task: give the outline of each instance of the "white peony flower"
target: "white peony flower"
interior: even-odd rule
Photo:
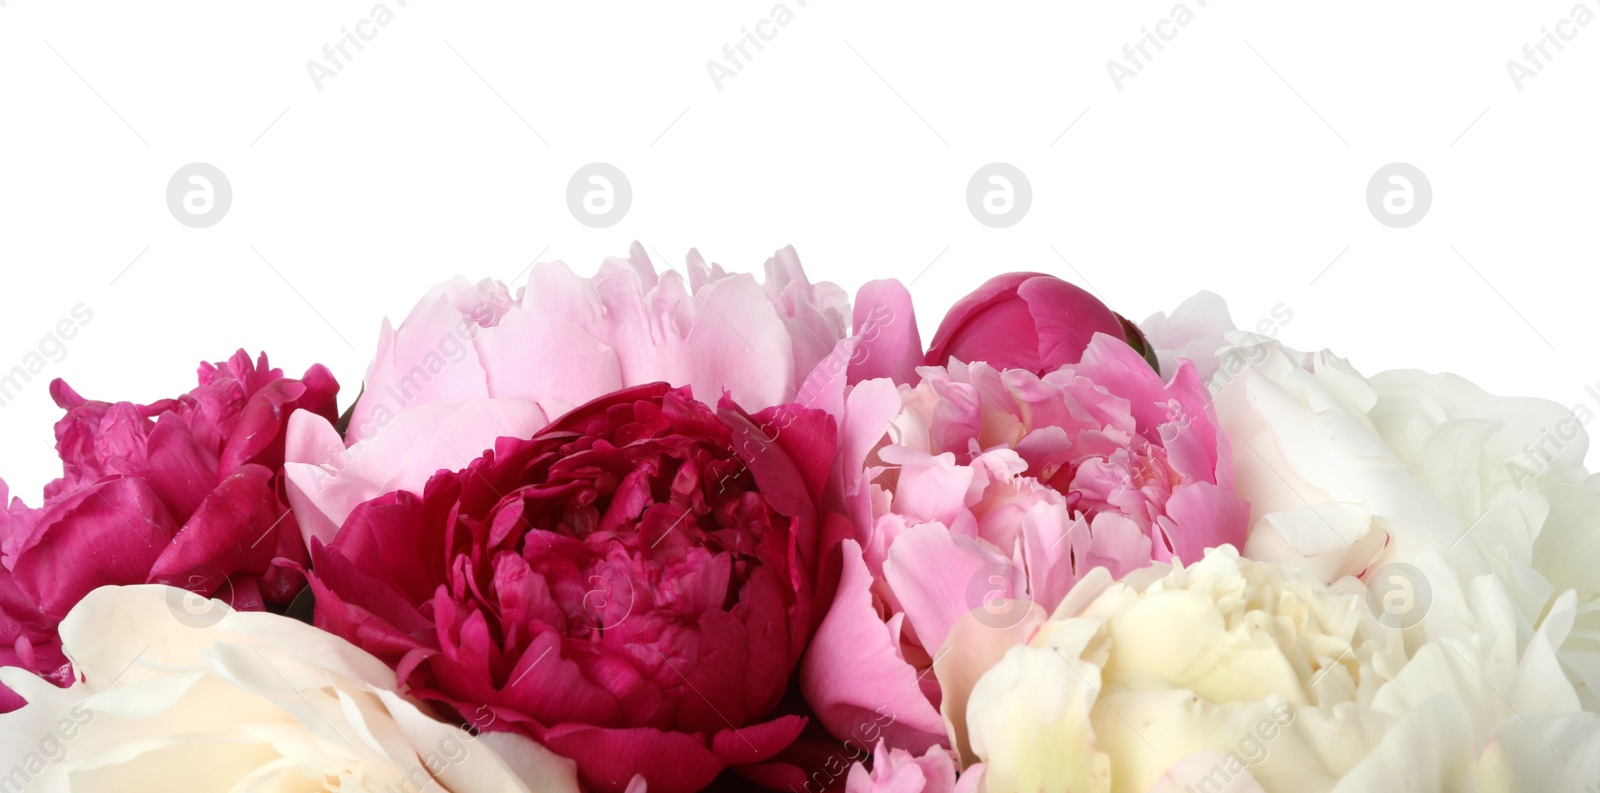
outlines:
[[[1151,341],[1168,354],[1199,354],[1218,370],[1216,408],[1220,424],[1233,442],[1236,489],[1253,506],[1245,556],[1309,568],[1329,584],[1350,576],[1386,594],[1396,587],[1409,590],[1408,614],[1388,614],[1407,631],[1412,650],[1431,637],[1470,638],[1484,623],[1465,594],[1478,576],[1493,576],[1516,605],[1515,631],[1524,641],[1546,620],[1568,614],[1571,624],[1553,626],[1558,659],[1588,711],[1600,706],[1600,530],[1600,477],[1591,477],[1582,465],[1588,442],[1583,428],[1600,405],[1568,408],[1546,400],[1497,397],[1454,375],[1392,370],[1368,379],[1331,352],[1300,353],[1269,339],[1234,331],[1221,302],[1201,295],[1185,303],[1170,319],[1158,315]],[[1557,607],[1568,591],[1576,598],[1570,606]]]
[[[1332,353],[1300,353],[1261,336],[1236,332],[1220,301],[1196,297],[1168,318],[1158,317],[1152,342],[1170,355],[1200,355],[1219,372],[1213,382],[1219,420],[1233,441],[1237,490],[1253,507],[1245,556],[1309,569],[1338,590],[1366,592],[1376,614],[1404,632],[1410,660],[1375,705],[1404,718],[1340,790],[1372,790],[1404,778],[1412,789],[1508,790],[1600,788],[1596,685],[1600,680],[1600,481],[1584,470],[1585,432],[1597,406],[1581,403],[1570,409],[1544,400],[1497,397],[1454,375],[1393,370],[1368,379]]]
[[[154,585],[98,588],[77,605],[60,625],[65,651],[74,664],[78,681],[64,690],[17,668],[0,669],[0,678],[29,702],[0,720],[0,791],[256,791],[278,793],[309,791],[578,792],[574,764],[529,741],[506,733],[478,735],[433,719],[396,691],[396,677],[383,663],[341,639],[287,617],[238,611],[180,590]]]

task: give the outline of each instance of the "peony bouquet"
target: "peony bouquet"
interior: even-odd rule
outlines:
[[[1586,410],[1488,394],[1456,376],[1402,370],[1365,376],[1331,352],[1296,352],[1273,338],[1273,322],[1240,332],[1210,292],[1136,324],[1069,282],[1032,272],[996,276],[950,308],[925,348],[903,284],[877,280],[855,292],[808,280],[792,248],[776,253],[759,278],[689,256],[686,272],[656,270],[640,246],[583,278],[560,263],[538,264],[520,287],[455,278],[430,290],[398,326],[386,322],[360,390],[343,390],[320,364],[292,377],[241,350],[150,404],[87,399],[57,379],[59,475],[38,497],[0,492],[0,791],[372,791],[1010,793],[1117,791],[1594,791],[1600,778],[1600,479],[1584,470]]]

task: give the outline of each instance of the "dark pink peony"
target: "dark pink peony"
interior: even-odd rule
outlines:
[[[944,317],[932,341],[925,360],[928,366],[947,366],[952,359],[965,363],[983,361],[1000,370],[1023,369],[1042,376],[1065,365],[1077,363],[1097,332],[1125,341],[1155,368],[1155,357],[1139,329],[1085,290],[1053,276],[1025,272],[1000,275],[989,280],[955,304]]]
[[[505,437],[462,471],[436,473],[419,496],[400,490],[356,506],[331,545],[312,542],[316,623],[390,662],[414,695],[440,704],[483,731],[520,732],[575,760],[585,786],[604,793],[621,793],[635,774],[644,776],[652,793],[684,793],[701,789],[726,768],[769,762],[797,738],[806,719],[774,714],[824,604],[815,602],[819,567],[830,540],[849,531],[845,518],[818,507],[835,449],[834,420],[824,412],[785,404],[750,416],[725,397],[715,411],[684,389],[657,383],[616,392],[574,410],[528,439]]]
[[[282,475],[285,425],[291,411],[305,409],[333,418],[338,384],[324,366],[314,365],[297,381],[269,367],[264,353],[254,365],[242,349],[228,361],[199,367],[199,386],[183,396],[146,405],[85,400],[58,378],[51,385],[52,398],[68,413],[54,427],[64,474],[44,488],[44,505],[31,510],[17,497],[0,516],[0,666],[22,666],[65,686],[72,678],[56,632],[58,623],[82,597],[101,585],[164,583],[228,601],[237,609],[254,610],[288,602],[304,584],[300,573],[274,565],[275,558],[305,559],[298,528],[284,501]],[[22,704],[10,690],[0,685],[0,713]],[[0,480],[0,502],[9,497],[8,487]]]

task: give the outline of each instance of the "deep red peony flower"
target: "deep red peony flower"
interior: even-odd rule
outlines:
[[[326,368],[315,364],[299,380],[284,378],[280,370],[269,368],[265,353],[254,364],[242,349],[226,362],[200,365],[198,387],[181,396],[146,405],[85,400],[59,378],[50,385],[53,399],[68,412],[54,427],[64,475],[45,487],[43,506],[31,510],[17,497],[0,515],[0,666],[22,666],[65,686],[72,678],[55,630],[58,623],[83,596],[103,585],[168,583],[249,611],[287,602],[304,586],[300,572],[273,564],[279,556],[302,561],[306,556],[296,523],[286,504],[282,479],[285,425],[291,412],[303,408],[333,419],[338,385]],[[0,684],[0,712],[12,711],[22,703]],[[9,496],[7,486],[0,480],[0,504]]]
[[[725,397],[716,410],[661,382],[616,392],[574,410],[528,439],[504,438],[461,472],[440,471],[420,496],[398,491],[358,505],[330,546],[312,542],[316,623],[390,662],[414,694],[447,707],[482,731],[518,731],[575,760],[585,786],[606,793],[623,790],[635,774],[644,775],[651,793],[698,791],[726,768],[763,763],[791,744],[805,725],[799,715],[771,718],[824,605],[815,602],[818,572],[826,547],[849,530],[844,518],[818,507],[835,449],[835,422],[826,413],[790,404],[748,415]]]

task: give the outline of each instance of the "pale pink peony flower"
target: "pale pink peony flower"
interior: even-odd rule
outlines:
[[[1231,449],[1219,431],[1204,386],[1191,363],[1181,362],[1166,383],[1138,353],[1119,339],[1097,334],[1079,361],[1043,376],[976,363],[918,370],[924,379],[914,388],[876,379],[852,386],[843,400],[837,486],[858,533],[845,542],[840,587],[802,666],[802,690],[824,724],[838,734],[886,702],[897,718],[883,733],[890,747],[919,753],[948,743],[938,684],[929,672],[953,625],[971,610],[993,630],[1019,642],[1090,568],[1104,567],[1117,578],[1156,561],[1197,561],[1206,547],[1243,544],[1249,507],[1233,491]]]
[[[696,397],[714,406],[724,393],[752,410],[795,401],[799,384],[847,336],[851,319],[848,295],[835,284],[808,282],[793,248],[780,249],[766,264],[764,282],[748,274],[727,272],[690,251],[687,278],[672,269],[659,273],[636,242],[628,259],[607,259],[594,277],[579,277],[561,262],[537,264],[517,295],[493,280],[474,286],[461,277],[431,289],[398,327],[383,323],[378,350],[343,437],[326,419],[298,413],[289,424],[288,466],[289,496],[306,537],[329,542],[356,505],[386,493],[404,490],[420,495],[426,480],[440,469],[460,469],[503,436],[526,438],[569,409],[622,388],[660,381],[692,387]],[[902,340],[906,334],[894,331],[880,336]],[[849,362],[851,372],[861,370],[860,360]]]

